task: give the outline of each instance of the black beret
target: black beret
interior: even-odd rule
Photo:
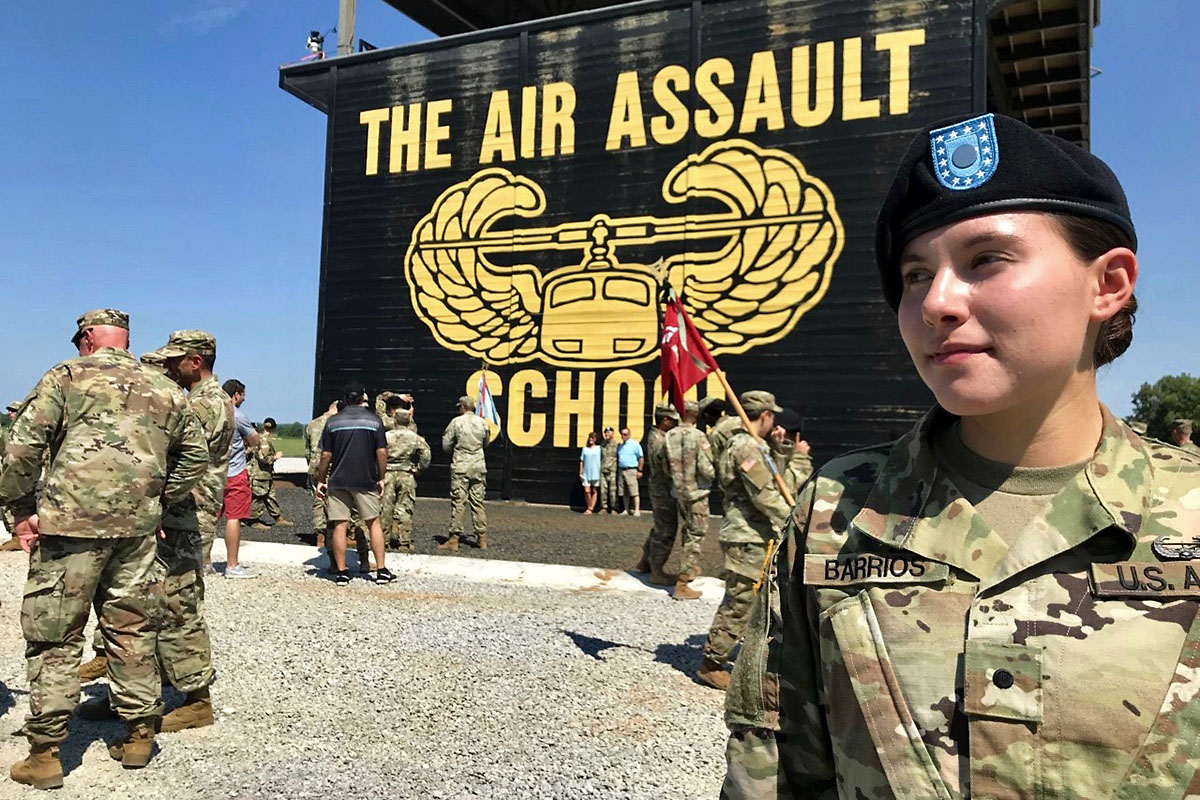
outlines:
[[[904,246],[916,236],[947,224],[976,216],[1020,210],[1036,210],[1096,218],[1118,227],[1136,247],[1136,235],[1124,192],[1114,173],[1102,160],[1069,141],[1037,131],[1014,118],[990,114],[967,119],[946,119],[919,133],[906,151],[880,211],[876,232],[876,257],[885,297],[892,310],[898,309],[902,288],[897,262]]]

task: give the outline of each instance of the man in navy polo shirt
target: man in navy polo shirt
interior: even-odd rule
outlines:
[[[387,461],[387,445],[382,421],[368,406],[368,398],[362,384],[352,384],[346,389],[344,409],[328,419],[320,441],[321,456],[318,464],[316,494],[325,499],[328,520],[332,525],[331,571],[335,582],[342,585],[349,583],[350,577],[345,565],[346,535],[352,507],[357,509],[362,520],[368,526],[370,543],[377,567],[376,582],[382,584],[396,579],[385,566],[384,534],[379,518]],[[359,565],[364,571],[368,565]]]

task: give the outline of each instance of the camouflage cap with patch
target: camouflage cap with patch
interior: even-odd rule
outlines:
[[[1191,431],[1193,428],[1193,420],[1186,418],[1178,418],[1172,421],[1172,431]]]
[[[739,398],[744,410],[748,413],[760,412],[767,410],[777,414],[783,411],[782,407],[778,406],[776,403],[775,397],[772,393],[760,390],[752,390],[743,393]]]
[[[215,337],[207,332],[202,330],[189,329],[175,331],[170,334],[166,345],[157,350],[165,358],[173,358],[191,354],[216,357],[216,344]]]
[[[685,400],[684,405],[684,412],[688,414],[695,415],[699,413],[700,406],[697,401],[689,400]]]
[[[465,395],[459,398],[458,405],[470,411],[474,411],[476,407],[475,401],[471,398]]]
[[[159,350],[153,350],[142,354],[139,358],[140,362],[146,366],[159,367],[165,366],[166,358]]]
[[[654,411],[655,418],[664,417],[679,421],[680,417],[674,406],[670,404],[657,404]]]
[[[129,330],[129,315],[117,309],[106,308],[93,310],[82,314],[77,320],[77,329],[71,339],[72,345],[77,345],[80,338],[88,328],[95,326],[111,326]]]
[[[12,402],[6,407],[6,411],[13,412],[18,412],[22,405],[23,401],[18,400]]]

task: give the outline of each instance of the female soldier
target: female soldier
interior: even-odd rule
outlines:
[[[726,717],[732,731],[724,796],[731,798],[1177,798],[1200,792],[1200,621],[1200,459],[1164,444],[1140,439],[1098,402],[1095,370],[1124,352],[1131,340],[1137,270],[1135,234],[1122,188],[1104,163],[1079,148],[1010,119],[988,115],[927,130],[909,148],[880,214],[876,251],[886,299],[897,313],[901,338],[938,404],[911,432],[892,444],[836,458],[805,485],[770,570],[727,697]]]

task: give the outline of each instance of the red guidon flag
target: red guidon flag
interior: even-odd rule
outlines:
[[[681,302],[674,292],[670,290],[663,320],[661,347],[661,381],[663,390],[678,411],[682,411],[685,393],[709,374],[719,369],[700,334],[695,328]]]

